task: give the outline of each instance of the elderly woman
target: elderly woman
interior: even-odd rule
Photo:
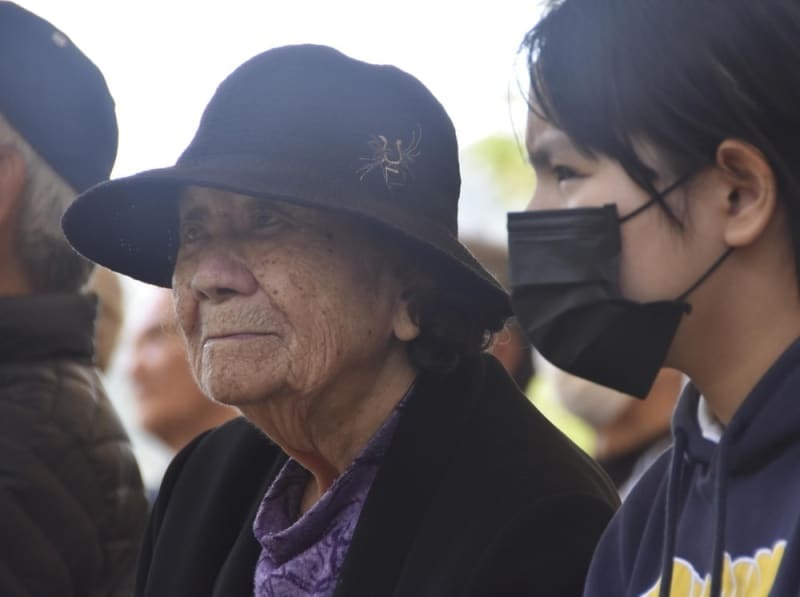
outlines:
[[[172,463],[153,514],[138,579],[137,595],[316,595],[579,595],[592,549],[617,504],[615,493],[598,468],[537,413],[496,361],[480,352],[510,312],[506,294],[456,239],[457,202],[460,184],[455,133],[443,108],[420,82],[395,68],[362,63],[323,46],[295,46],[271,50],[246,62],[223,82],[207,108],[196,137],[174,167],[144,173],[97,187],[74,203],[63,223],[70,239],[80,252],[120,272],[163,287],[171,285],[192,368],[207,396],[240,409],[245,416],[196,439]]]

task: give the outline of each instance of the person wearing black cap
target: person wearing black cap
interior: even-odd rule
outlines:
[[[102,75],[91,61],[62,33],[47,22],[12,3],[0,2],[0,513],[0,595],[61,595],[128,596],[133,588],[135,561],[148,510],[138,469],[126,435],[102,388],[93,360],[93,329],[96,307],[95,297],[80,292],[94,266],[71,249],[59,225],[65,208],[78,193],[108,178],[116,154],[117,129],[113,103]]]
[[[592,549],[618,502],[613,487],[599,469],[535,410],[496,360],[481,351],[511,311],[507,294],[457,240],[456,219],[460,182],[457,145],[452,123],[440,104],[417,79],[393,67],[368,64],[321,46],[289,46],[268,51],[245,62],[221,84],[204,113],[197,134],[176,165],[103,184],[83,194],[68,210],[62,223],[69,239],[84,256],[153,285],[171,286],[193,371],[207,396],[240,409],[245,416],[197,438],[176,456],[163,482],[140,560],[137,595],[247,596],[284,595],[579,595]]]

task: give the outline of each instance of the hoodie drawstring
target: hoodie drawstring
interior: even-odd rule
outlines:
[[[670,597],[673,563],[677,531],[677,510],[687,443],[687,436],[685,431],[679,429],[675,431],[673,452],[670,467],[666,502],[665,533],[661,565],[661,578],[659,597]],[[728,453],[726,435],[723,433],[718,445],[717,454],[717,467],[714,490],[714,503],[716,511],[712,560],[710,597],[721,597],[723,574],[725,525],[726,521],[726,490]]]
[[[724,541],[726,518],[726,490],[728,453],[726,436],[723,432],[718,445],[717,476],[715,480],[714,497],[714,502],[716,509],[716,515],[714,539],[714,545],[712,553],[712,581],[710,593],[711,597],[720,597],[723,577]]]
[[[659,597],[669,597],[670,593],[673,568],[672,564],[675,548],[677,529],[677,508],[687,440],[687,435],[682,429],[676,429],[674,436],[673,450],[670,467],[667,492],[665,522],[665,532],[661,566],[661,579]]]

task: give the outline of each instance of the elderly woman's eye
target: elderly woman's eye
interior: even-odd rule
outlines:
[[[190,243],[195,242],[203,237],[204,233],[203,227],[199,224],[195,222],[188,222],[181,225],[180,234],[181,243]]]
[[[274,226],[278,220],[274,213],[267,211],[257,211],[252,215],[251,222],[254,228],[264,228]]]

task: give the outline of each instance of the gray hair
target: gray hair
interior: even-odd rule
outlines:
[[[0,113],[0,144],[14,147],[22,156],[25,163],[26,179],[22,200],[19,223],[15,240],[15,249],[35,292],[69,292],[78,290],[85,284],[94,265],[74,251],[67,241],[62,231],[60,222],[65,211],[77,194],[73,188],[48,165]]]

